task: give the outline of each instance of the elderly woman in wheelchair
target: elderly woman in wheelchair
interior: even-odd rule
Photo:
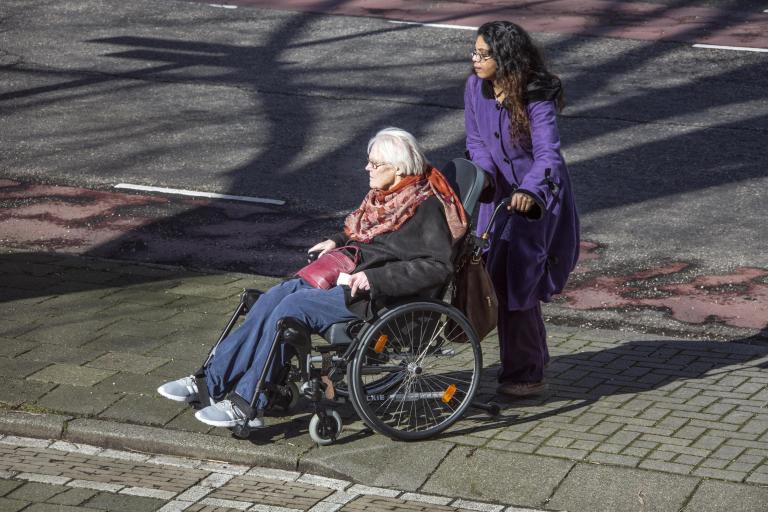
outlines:
[[[379,131],[368,143],[368,170],[370,189],[359,207],[346,218],[343,231],[309,249],[321,255],[344,246],[358,253],[359,259],[345,284],[324,289],[310,286],[304,279],[292,278],[262,294],[244,293],[240,306],[201,369],[195,374],[160,386],[157,391],[166,398],[200,404],[195,418],[209,425],[230,428],[237,434],[247,436],[251,429],[264,426],[263,411],[281,400],[292,404],[300,393],[314,401],[316,413],[309,427],[314,440],[322,444],[333,441],[341,428],[340,416],[332,407],[319,405],[337,397],[348,398],[363,421],[374,429],[398,439],[420,439],[444,430],[464,412],[474,396],[481,366],[480,344],[463,315],[438,300],[454,272],[453,259],[468,227],[462,200],[444,175],[430,166],[412,135],[395,127]],[[310,346],[310,333],[321,333],[331,344],[320,348]],[[230,333],[237,316],[248,310],[245,320]],[[300,392],[292,380],[304,381]],[[292,358],[298,358],[298,368],[291,367]]]

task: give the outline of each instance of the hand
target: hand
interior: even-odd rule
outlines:
[[[534,200],[529,194],[521,192],[514,192],[511,198],[511,201],[507,209],[517,211],[521,213],[528,213],[534,205]]]
[[[320,252],[319,257],[331,250],[336,249],[336,242],[330,239],[319,243],[310,248],[307,252],[309,253],[314,252]]]
[[[358,290],[370,291],[370,284],[367,277],[364,272],[358,272],[351,275],[349,281],[349,285],[351,289],[351,296],[354,297]]]

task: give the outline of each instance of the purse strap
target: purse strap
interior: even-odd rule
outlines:
[[[356,266],[359,262],[360,252],[360,248],[356,246],[348,245],[344,245],[346,246],[338,247],[329,252],[332,252],[345,250],[348,252],[354,251],[353,261]]]

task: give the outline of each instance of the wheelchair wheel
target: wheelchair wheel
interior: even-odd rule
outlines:
[[[482,365],[482,356],[479,340],[467,320],[458,310],[444,303],[423,301],[406,304],[388,311],[370,327],[360,341],[349,372],[351,399],[357,413],[369,427],[390,437],[403,440],[418,440],[433,436],[449,427],[461,417],[472,401],[478,386]],[[376,382],[391,384],[386,388],[373,391],[368,381],[372,379]]]
[[[404,378],[405,374],[401,372],[391,373],[379,373],[372,375],[360,375],[367,394],[376,393],[380,393],[385,391],[400,383],[400,381]],[[344,379],[337,383],[335,387],[336,393],[339,397],[349,398],[350,394],[349,387],[347,383],[350,378],[348,374]]]
[[[340,414],[336,411],[332,409],[326,409],[324,414],[317,414],[313,415],[310,421],[309,430],[310,437],[319,445],[323,446],[331,444],[335,441],[342,429],[342,422]]]

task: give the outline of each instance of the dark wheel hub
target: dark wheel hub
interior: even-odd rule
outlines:
[[[334,437],[337,433],[337,423],[335,419],[331,416],[321,416],[318,427],[318,433],[324,438],[330,438]]]

